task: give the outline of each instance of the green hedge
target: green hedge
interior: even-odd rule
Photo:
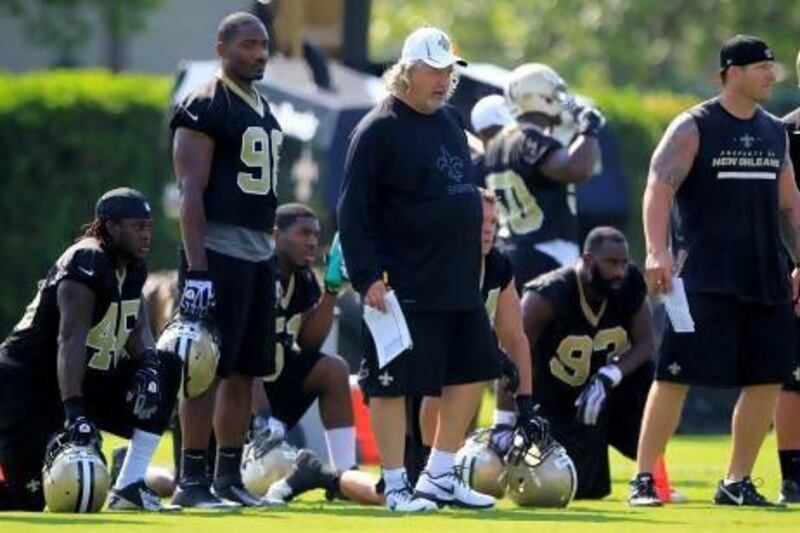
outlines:
[[[163,185],[170,176],[165,116],[171,85],[169,77],[127,75],[118,77],[102,71],[51,71],[20,76],[0,75],[0,226],[2,233],[0,240],[0,337],[20,318],[23,307],[35,293],[35,280],[43,277],[59,252],[78,235],[80,225],[92,219],[94,202],[104,190],[124,185],[140,189],[151,199],[156,215],[151,265],[157,267],[175,264],[177,229],[174,222],[165,219],[160,208]]]
[[[150,263],[152,269],[175,267],[178,238],[178,224],[162,215],[161,196],[164,184],[173,178],[167,144],[166,112],[172,81],[170,77],[139,75],[113,75],[103,71],[53,71],[16,76],[0,74],[0,227],[2,231],[0,242],[0,336],[4,335],[20,317],[23,306],[32,298],[35,288],[34,280],[44,276],[55,256],[77,235],[80,225],[91,218],[94,201],[104,190],[125,184],[140,189],[150,197],[156,213],[154,243]],[[592,96],[605,111],[617,139],[631,197],[631,215],[628,229],[635,258],[642,258],[640,203],[650,154],[671,118],[695,102],[696,98],[663,94],[640,94],[633,90],[592,89],[579,92]],[[282,182],[288,183],[288,152],[282,167]]]

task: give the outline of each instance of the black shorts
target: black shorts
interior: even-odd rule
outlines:
[[[500,245],[501,250],[507,255],[512,264],[516,288],[518,293],[522,294],[524,284],[540,275],[551,271],[561,267],[561,263],[551,256],[535,248],[533,244],[526,244],[514,243],[510,241],[503,241]]]
[[[608,447],[612,446],[629,459],[635,460],[643,412],[650,386],[653,380],[654,363],[646,363],[622,381],[611,393],[606,406],[596,426],[587,426],[575,420],[575,409],[560,409],[555,412],[542,409],[542,414],[551,422],[551,430],[554,438],[564,446],[575,466],[578,478],[576,499],[600,499],[611,493],[611,482],[609,466]]]
[[[234,373],[250,376],[264,376],[274,372],[276,285],[275,261],[251,262],[206,250],[210,275],[214,283],[216,306],[212,314],[220,333],[220,360],[216,374],[224,378]],[[179,284],[182,290],[187,264],[182,251]]]
[[[316,395],[304,393],[304,382],[317,363],[325,356],[320,351],[304,352],[290,350],[285,352],[283,365],[278,376],[268,376],[264,378],[264,388],[268,398],[273,415],[286,424],[288,429],[293,428],[315,400]],[[281,362],[277,361],[279,368]]]
[[[404,311],[414,347],[397,357],[383,369],[378,368],[377,352],[367,326],[363,325],[364,355],[359,376],[359,383],[366,397],[439,396],[443,386],[485,381],[495,379],[499,374],[499,362],[496,345],[485,310],[480,308],[471,311],[443,313]]]
[[[676,333],[668,320],[657,364],[656,379],[669,382],[725,388],[764,384],[781,384],[788,380],[795,361],[795,342],[797,334],[793,310],[790,304],[772,306],[743,302],[730,295],[687,291],[688,304],[695,324],[695,333]]]

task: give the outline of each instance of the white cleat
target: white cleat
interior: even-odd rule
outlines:
[[[401,488],[387,491],[385,496],[387,508],[391,511],[405,513],[421,513],[437,511],[439,506],[434,502],[428,499],[416,497],[413,490],[410,486],[406,485]]]
[[[446,505],[468,509],[489,509],[495,506],[496,500],[491,496],[472,490],[464,481],[455,467],[451,472],[438,476],[431,476],[426,470],[421,474],[417,482],[414,493],[415,496],[432,501],[440,505]]]

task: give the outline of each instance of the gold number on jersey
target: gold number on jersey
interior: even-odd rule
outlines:
[[[543,212],[535,198],[519,175],[511,170],[489,174],[486,179],[488,187],[498,196],[498,216],[500,224],[500,236],[507,237],[512,234],[521,235],[535,231],[541,227],[544,219]]]
[[[278,317],[276,320],[276,335],[279,339],[276,343],[275,362],[275,371],[271,374],[263,378],[265,382],[274,382],[279,378],[285,365],[285,357],[286,357],[284,345],[279,338],[284,334],[289,335],[292,341],[292,346],[296,345],[297,339],[302,322],[302,314],[296,314],[289,319],[288,324],[285,317]]]
[[[239,172],[237,176],[237,183],[241,190],[247,194],[266,195],[273,191],[277,192],[278,165],[281,145],[283,140],[283,133],[273,128],[269,135],[261,126],[250,126],[243,133],[241,143],[241,161],[249,167],[259,169],[258,177],[249,172]]]
[[[138,316],[140,300],[123,300],[121,304],[121,317],[119,316],[120,306],[111,304],[102,320],[89,331],[86,342],[87,349],[91,357],[88,366],[94,369],[105,371],[116,365],[125,347],[126,342],[133,327],[128,327],[129,322],[133,323]]]
[[[586,382],[590,373],[593,354],[609,350],[605,363],[617,360],[629,347],[628,336],[624,328],[618,326],[599,331],[593,339],[587,335],[573,335],[565,337],[558,346],[555,357],[551,358],[549,365],[552,374],[561,381],[572,387],[580,387]]]

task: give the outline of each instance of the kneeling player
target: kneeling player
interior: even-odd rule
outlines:
[[[325,290],[323,294],[312,269],[320,234],[320,224],[314,212],[304,205],[294,203],[281,205],[276,212],[275,240],[280,284],[276,324],[276,371],[254,387],[255,408],[254,441],[275,441],[297,423],[314,401],[318,399],[331,464],[337,471],[346,471],[356,466],[355,434],[349,384],[349,367],[341,357],[321,354],[320,349],[331,327],[337,294],[343,283],[341,273],[331,263],[325,277]],[[277,484],[269,492],[269,498],[286,501],[297,494],[321,483],[318,475],[295,476],[288,484]],[[320,469],[321,463],[305,452],[300,455],[308,458],[297,462],[302,471]]]
[[[144,259],[149,251],[152,229],[150,208],[143,194],[124,187],[107,192],[97,202],[95,220],[87,226],[84,235],[61,255],[39,286],[39,291],[10,335],[0,346],[0,509],[42,510],[45,505],[41,481],[46,445],[53,434],[64,427],[64,440],[87,446],[100,441],[97,427],[132,440],[108,503],[111,509],[163,510],[160,500],[143,482],[145,471],[172,413],[180,380],[181,362],[174,354],[156,351],[141,294],[147,273]]]
[[[591,231],[585,242],[582,257],[575,266],[561,268],[543,275],[526,284],[522,303],[523,321],[533,357],[533,398],[540,406],[539,413],[549,421],[553,437],[564,446],[575,465],[578,476],[577,498],[602,498],[611,492],[607,446],[613,446],[628,458],[635,458],[642,412],[653,373],[654,338],[644,279],[638,270],[629,264],[627,241],[620,232],[610,227],[599,227]]]

